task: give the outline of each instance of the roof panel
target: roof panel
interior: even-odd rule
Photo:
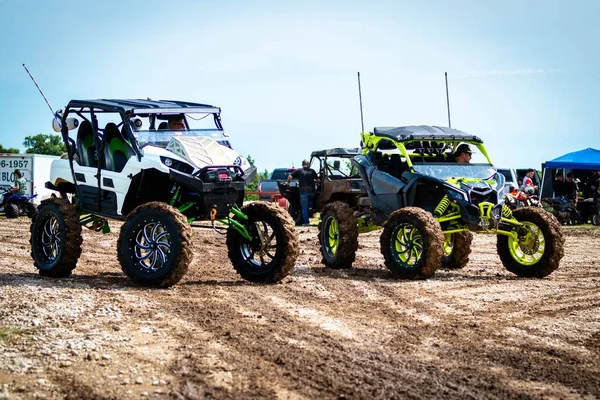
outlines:
[[[68,104],[68,108],[85,107],[95,107],[118,112],[122,112],[133,109],[181,109],[181,112],[185,112],[189,108],[200,109],[204,108],[209,109],[216,109],[220,113],[220,108],[206,104],[180,101],[170,100],[116,99],[96,99],[94,100],[71,100]],[[212,110],[206,110],[209,112],[215,112]]]
[[[351,157],[360,154],[359,148],[334,148],[332,149],[328,149],[324,150],[314,151],[311,154],[312,157],[335,156],[346,156]]]
[[[379,136],[386,136],[397,141],[424,140],[446,140],[469,141],[482,143],[482,140],[478,137],[453,128],[434,126],[421,125],[419,126],[389,127],[375,127],[373,133]]]

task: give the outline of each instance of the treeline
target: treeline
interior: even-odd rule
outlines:
[[[261,179],[268,179],[270,175],[269,171],[266,168],[262,173],[258,172],[250,183],[246,187],[246,192],[256,192],[258,189],[258,185]],[[258,200],[258,195],[245,195],[244,200],[247,201],[251,201]],[[253,166],[255,165],[255,160],[249,154],[247,157],[247,161]]]
[[[65,146],[61,136],[52,134],[39,134],[37,135],[29,136],[25,137],[23,144],[25,148],[25,153],[32,154],[40,154],[60,156],[66,152]],[[15,148],[5,147],[0,144],[0,153],[20,153],[20,150]]]

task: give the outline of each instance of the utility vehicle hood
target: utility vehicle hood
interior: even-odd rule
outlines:
[[[221,145],[211,138],[202,136],[196,137],[191,137],[181,136],[181,137],[172,137],[165,149],[149,146],[144,147],[144,152],[148,151],[153,154],[170,156],[174,158],[182,160],[200,169],[206,166],[217,165],[223,166],[228,165],[235,165],[239,166],[245,171],[251,167],[247,160],[234,150]]]

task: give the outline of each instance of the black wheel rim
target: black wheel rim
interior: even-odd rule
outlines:
[[[139,269],[148,273],[153,273],[158,271],[164,267],[168,260],[171,249],[171,235],[165,226],[159,222],[153,221],[148,221],[143,223],[134,235],[133,255],[135,262]]]
[[[50,215],[45,219],[43,221],[41,235],[41,255],[46,263],[51,263],[58,259],[61,253],[62,249],[63,237],[59,222],[55,215]]]
[[[277,245],[277,236],[275,230],[266,221],[259,221],[250,225],[248,232],[249,231],[252,237],[252,240],[243,239],[240,245],[240,249],[242,257],[246,263],[254,268],[265,268],[275,260]]]

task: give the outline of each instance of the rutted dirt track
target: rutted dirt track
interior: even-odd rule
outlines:
[[[176,286],[167,290],[143,289],[132,285],[120,271],[115,252],[119,223],[111,223],[113,232],[104,236],[84,229],[83,254],[71,278],[55,280],[38,276],[29,254],[29,220],[0,220],[0,398],[115,398],[281,398],[600,398],[600,230],[589,228],[565,229],[566,247],[561,267],[546,279],[520,279],[503,269],[495,250],[495,236],[475,235],[469,266],[459,271],[440,270],[432,279],[421,281],[396,280],[384,269],[379,247],[379,231],[361,236],[354,270],[325,270],[320,263],[316,227],[300,228],[300,257],[291,275],[278,285],[258,285],[239,280],[226,256],[225,237],[208,230],[194,229],[194,261],[186,277]]]

